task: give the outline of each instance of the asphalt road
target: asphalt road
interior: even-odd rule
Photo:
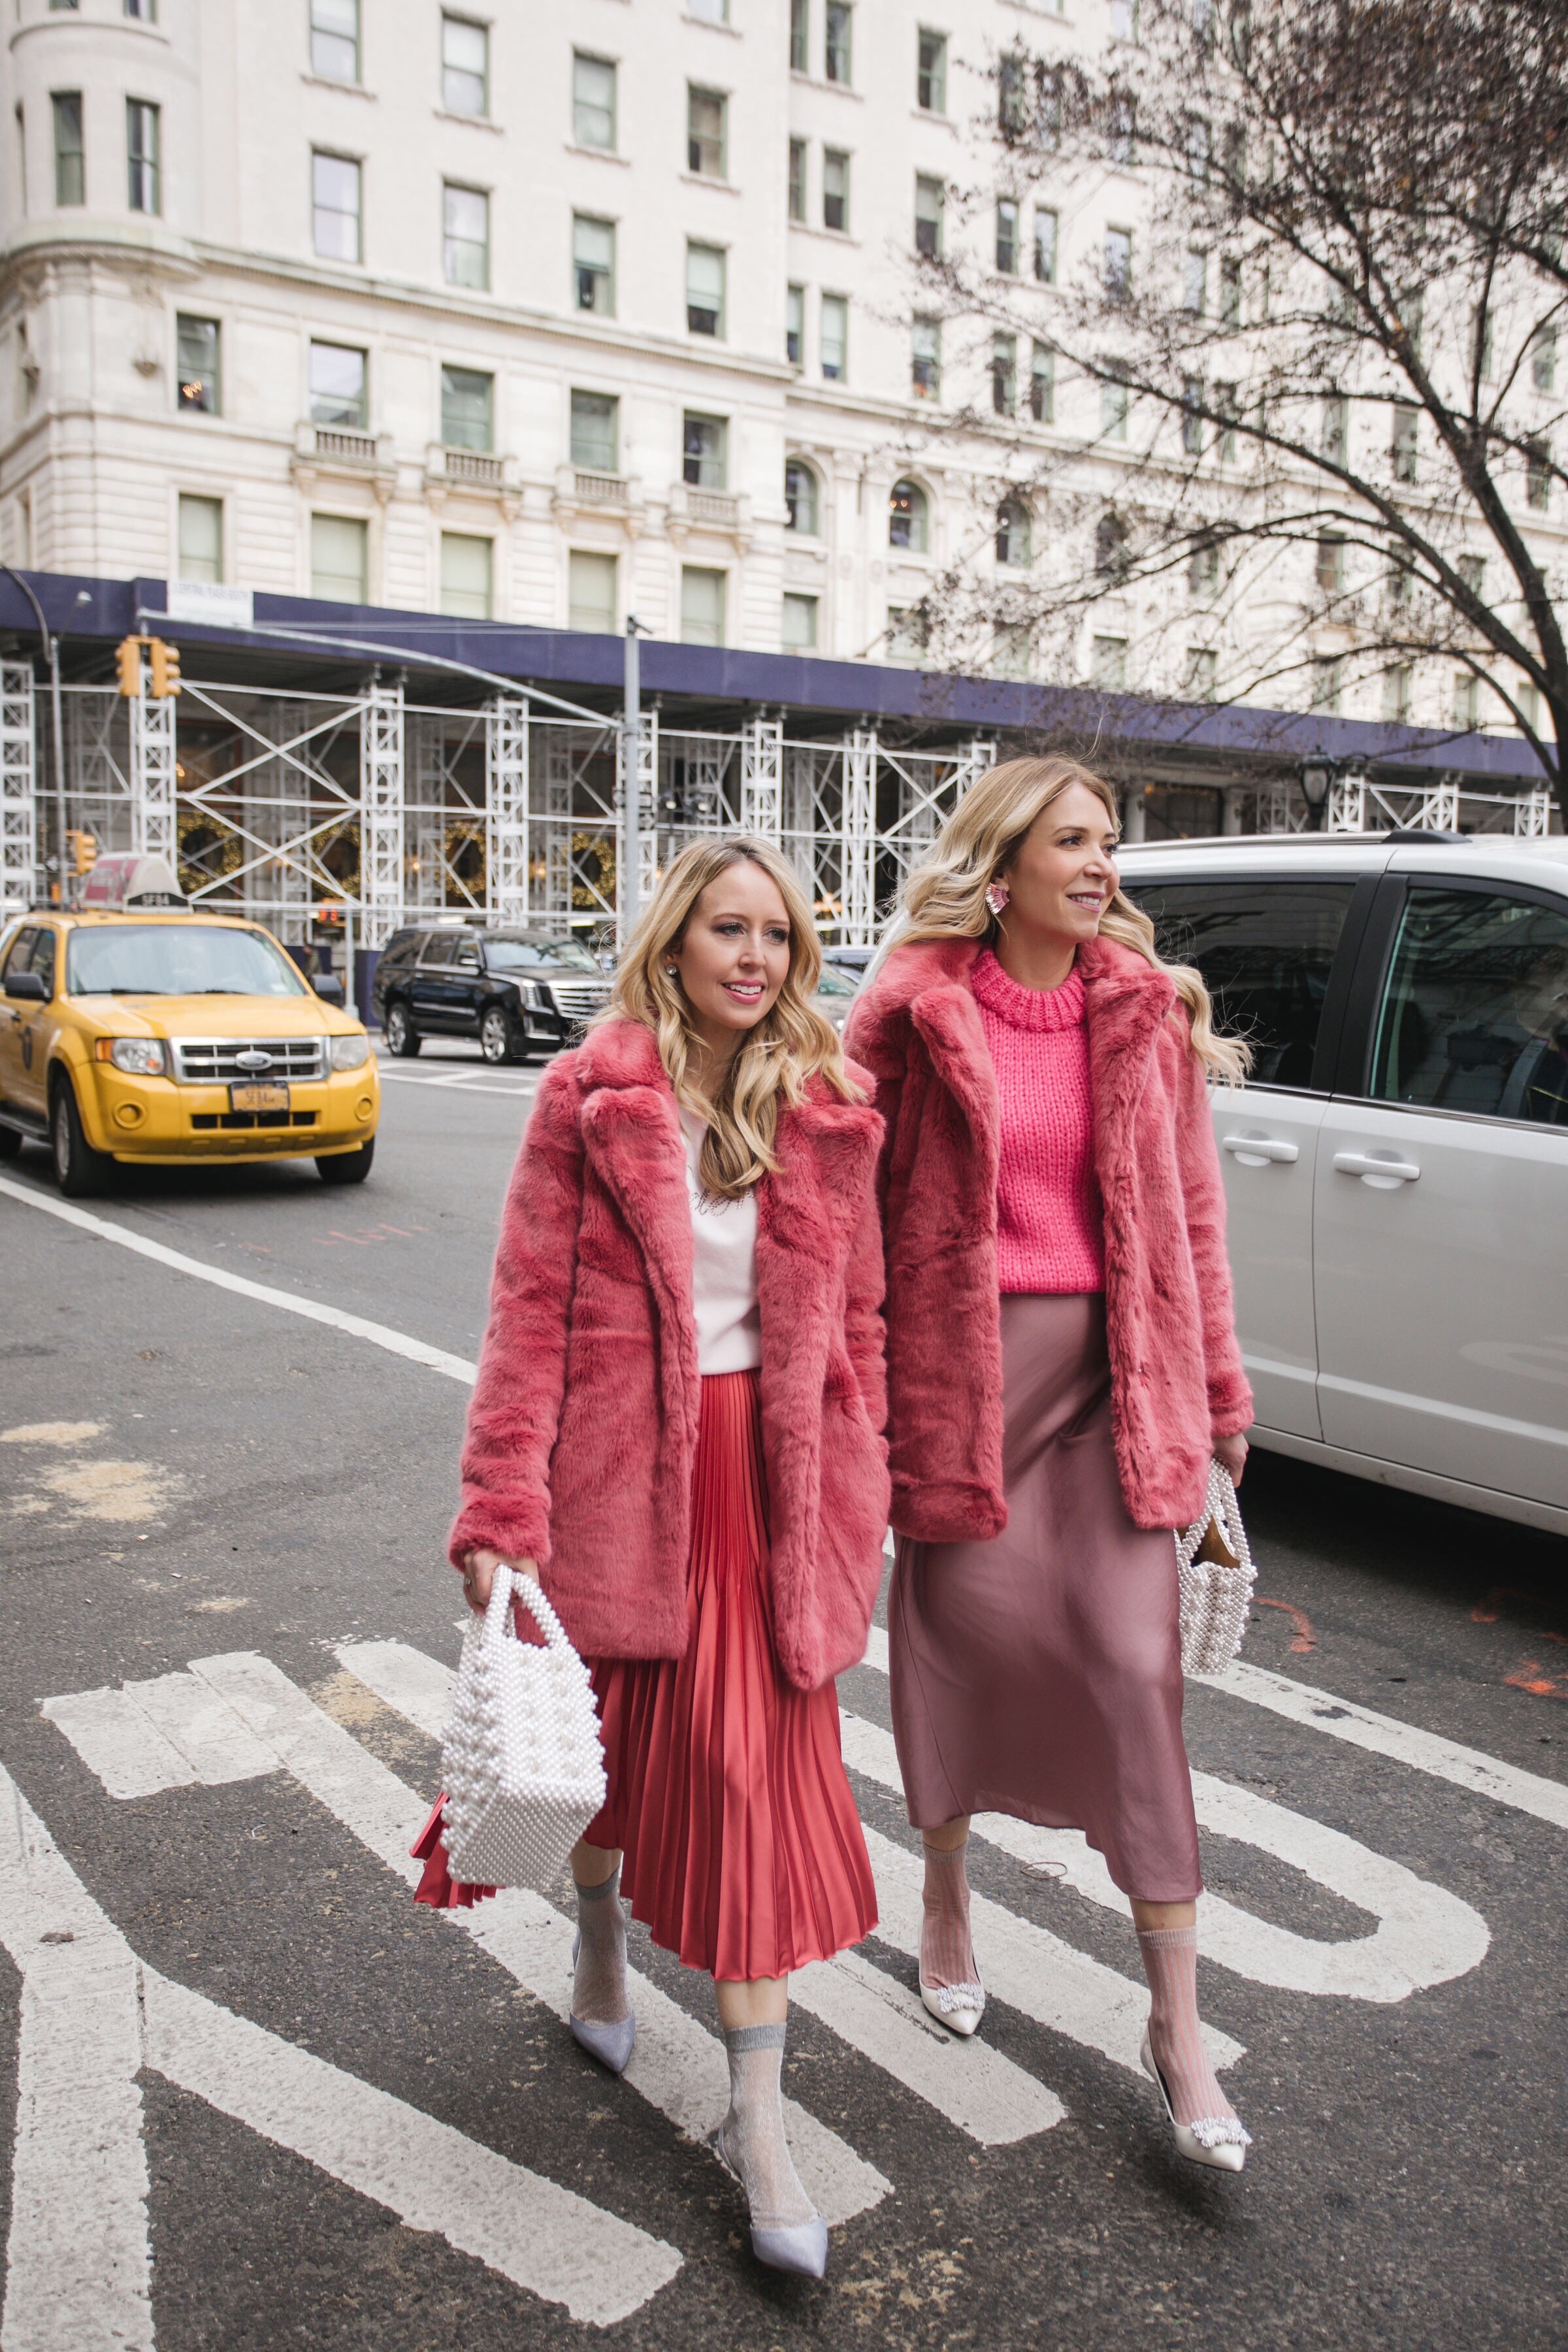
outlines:
[[[457,1586],[442,1559],[466,1391],[459,1365],[410,1361],[360,1333],[208,1281],[1,1191],[5,1644],[0,1658],[0,2143],[16,2133],[14,2173],[0,2163],[6,2352],[270,2346],[772,2347],[1127,2346],[1561,2347],[1568,2344],[1564,2023],[1568,2017],[1568,1593],[1559,1542],[1257,1454],[1244,1491],[1263,1595],[1235,1684],[1188,1695],[1209,1890],[1201,1991],[1255,2148],[1239,2180],[1183,2166],[1137,2067],[1137,1947],[1078,1840],[994,1829],[971,1851],[990,2002],[981,2052],[919,2024],[910,1924],[918,1864],[889,1776],[887,1680],[874,1659],[839,1685],[885,1924],[857,1969],[818,1972],[794,2015],[787,2074],[804,2166],[840,2220],[824,2284],[785,2283],[752,2266],[737,2191],[697,2142],[722,2074],[707,1989],[633,1933],[643,2042],[632,2080],[607,2079],[566,2038],[566,1929],[558,1907],[514,1897],[458,1925],[414,1909],[402,1855],[437,1788],[441,1670],[456,1661]],[[454,1055],[391,1068],[376,1171],[363,1191],[330,1192],[300,1168],[128,1176],[93,1217],[222,1273],[387,1327],[463,1360],[478,1353],[496,1213],[534,1079]],[[5,1181],[56,1202],[42,1154],[28,1150]]]

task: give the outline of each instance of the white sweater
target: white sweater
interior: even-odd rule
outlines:
[[[687,1185],[693,1226],[693,1300],[700,1374],[704,1376],[757,1368],[763,1360],[755,1264],[758,1211],[755,1187],[735,1202],[704,1199],[698,1176],[699,1159],[708,1127],[698,1116],[681,1109],[680,1121],[686,1142]]]

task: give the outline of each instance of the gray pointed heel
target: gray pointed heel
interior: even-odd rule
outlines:
[[[636,2014],[608,2024],[582,2020],[569,2011],[568,2021],[571,2033],[579,2045],[616,2074],[623,2073],[632,2055],[636,2035]],[[582,1937],[574,1936],[572,1957],[574,1969]]]
[[[796,2275],[820,2280],[826,2273],[829,2246],[828,2227],[821,2215],[815,2213],[802,2223],[768,2228],[749,2221],[753,2255],[763,2265]],[[721,2124],[708,2137],[708,2145],[722,2167],[744,2191],[745,2184],[736,2166],[730,2159],[724,2143],[723,2127]]]

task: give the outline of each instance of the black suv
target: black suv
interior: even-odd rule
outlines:
[[[390,1051],[401,1056],[417,1055],[425,1036],[478,1037],[487,1062],[504,1064],[567,1045],[607,1000],[611,982],[590,950],[577,940],[516,931],[487,931],[452,925],[395,931],[380,957],[374,983],[373,1011]]]

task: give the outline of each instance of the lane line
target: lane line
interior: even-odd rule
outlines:
[[[982,2040],[960,2042],[930,2018],[916,1997],[885,1972],[852,1952],[794,1973],[790,1996],[847,2042],[984,2146],[1005,2146],[1054,2126],[1067,2112],[1054,2093]],[[439,1737],[450,1709],[454,1673],[436,1659],[400,1641],[339,1644],[334,1653],[350,1672],[386,1704],[431,1737]]]
[[[347,1333],[425,1367],[471,1386],[478,1371],[474,1363],[374,1321],[299,1295],[256,1282],[167,1247],[123,1226],[0,1176],[0,1193],[57,1218],[97,1238],[112,1242],[153,1261],[228,1291]]]

